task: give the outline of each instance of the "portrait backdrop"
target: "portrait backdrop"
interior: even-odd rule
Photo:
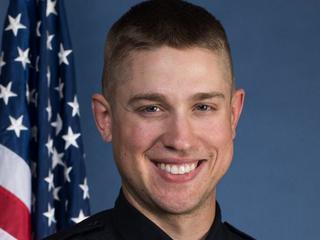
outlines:
[[[221,20],[227,32],[232,50],[237,86],[246,90],[246,99],[235,142],[235,154],[232,166],[218,187],[218,200],[222,208],[223,218],[258,239],[288,239],[292,240],[311,239],[318,239],[318,230],[320,211],[320,159],[319,155],[320,143],[320,29],[320,0],[294,0],[290,1],[272,0],[266,1],[246,0],[242,1],[230,0],[195,0],[190,2],[203,6]],[[110,27],[122,14],[139,1],[127,0],[116,1],[94,0],[66,0],[65,4],[73,48],[84,145],[86,156],[87,175],[90,188],[91,207],[93,213],[112,207],[120,186],[120,179],[113,160],[111,145],[103,143],[96,129],[92,114],[90,101],[93,93],[100,91],[103,60],[103,52],[106,33]],[[0,24],[3,24],[9,0],[0,0]]]

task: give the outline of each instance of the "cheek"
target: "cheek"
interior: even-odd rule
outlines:
[[[122,150],[126,151],[128,155],[129,154],[142,154],[150,148],[154,144],[161,133],[161,128],[158,124],[150,123],[132,118],[127,117],[126,120],[118,124],[118,127],[115,127],[113,136],[115,136],[114,140],[114,144],[121,145]]]

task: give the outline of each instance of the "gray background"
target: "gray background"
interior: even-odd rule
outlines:
[[[231,43],[238,86],[244,88],[247,94],[245,108],[239,125],[234,162],[229,172],[218,187],[218,198],[223,211],[223,218],[259,239],[319,239],[320,193],[320,159],[318,154],[320,146],[320,72],[320,0],[270,0],[266,1],[248,0],[210,0],[198,0],[193,2],[205,7],[219,18],[225,26]],[[120,181],[112,159],[111,146],[103,143],[95,128],[91,112],[90,98],[93,93],[99,91],[103,56],[103,45],[106,32],[115,20],[137,1],[122,0],[118,1],[92,0],[67,0],[65,4],[74,51],[84,144],[87,157],[86,161],[88,180],[90,185],[91,203],[93,213],[112,206],[119,189]],[[0,26],[3,23],[9,0],[0,0]]]

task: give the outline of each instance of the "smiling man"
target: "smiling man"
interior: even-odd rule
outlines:
[[[230,166],[233,156],[233,142],[244,99],[244,90],[236,90],[233,76],[231,55],[227,39],[223,27],[212,15],[202,8],[183,1],[175,0],[155,0],[144,2],[135,6],[115,23],[108,34],[106,45],[103,85],[103,94],[93,95],[93,109],[98,130],[105,142],[112,142],[115,160],[122,179],[122,188],[114,208],[91,217],[67,232],[58,234],[48,239],[117,239],[156,240],[161,239],[194,240],[202,239],[215,240],[234,240],[253,239],[221,220],[220,208],[216,201],[216,186]]]

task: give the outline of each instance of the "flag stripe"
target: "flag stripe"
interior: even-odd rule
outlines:
[[[18,199],[15,195],[11,193],[1,186],[0,187],[0,210],[1,214],[0,223],[0,227],[6,232],[17,239],[22,240],[30,240],[31,235],[30,214],[29,210],[26,208],[25,204]],[[12,225],[11,222],[15,222],[15,226]]]
[[[1,226],[0,229],[0,239],[3,240],[18,240],[11,235],[5,231],[1,229]]]
[[[31,173],[29,167],[23,159],[14,152],[9,149],[0,143],[0,156],[1,156],[0,160],[1,164],[0,173],[0,186],[3,186],[5,188],[17,197],[24,203],[26,208],[30,211],[31,201]],[[19,181],[11,176],[14,171],[15,176],[19,177]]]

